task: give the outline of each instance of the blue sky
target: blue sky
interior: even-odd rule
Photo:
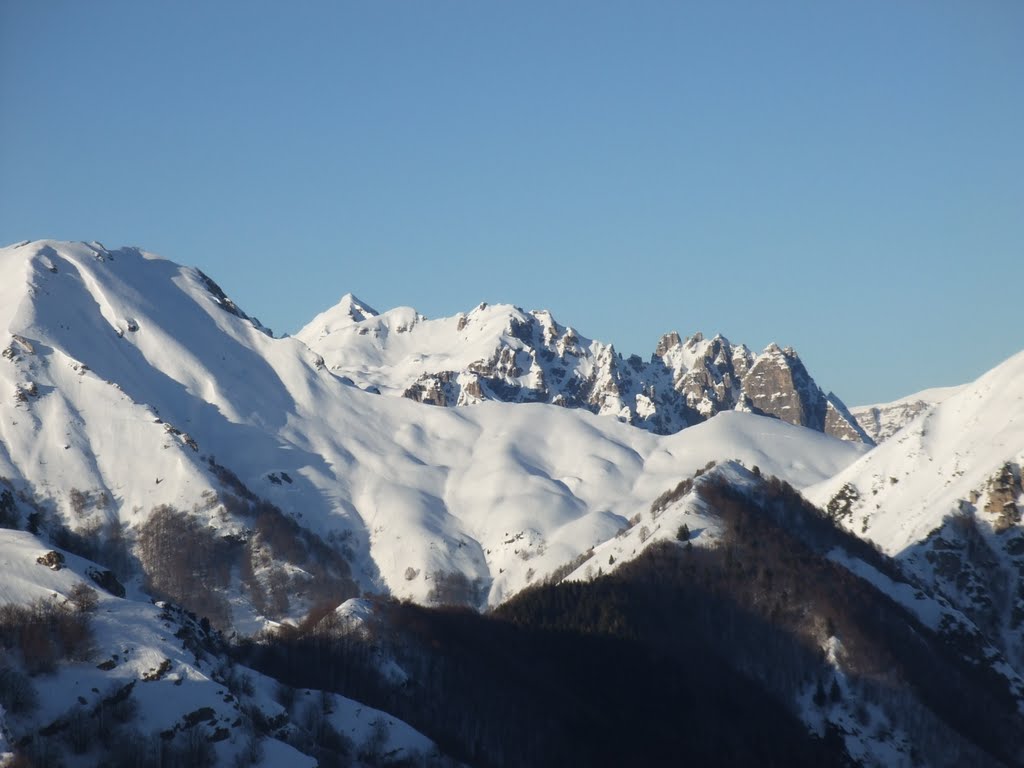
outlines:
[[[207,271],[245,308],[279,332],[293,332],[349,290],[380,309],[407,303],[429,316],[450,315],[485,300],[547,309],[582,333],[648,357],[663,331],[719,333],[758,349],[772,341],[795,346],[820,384],[852,404],[892,399],[922,388],[968,381],[1024,346],[1024,2],[856,2],[339,2],[0,2],[0,242],[49,237],[138,245]]]

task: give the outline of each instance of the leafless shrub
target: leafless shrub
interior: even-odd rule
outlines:
[[[97,728],[95,723],[88,712],[82,706],[76,706],[71,713],[65,716],[64,721],[66,725],[63,735],[73,752],[80,755],[88,751],[93,745],[97,737]]]
[[[433,585],[430,590],[427,597],[428,601],[435,605],[473,607],[480,601],[480,585],[470,579],[460,571],[446,572],[437,571],[432,574]]]
[[[18,528],[19,516],[16,508],[14,495],[10,489],[6,488],[0,493],[0,528]]]
[[[0,607],[0,647],[20,653],[26,669],[31,674],[52,672],[61,659],[88,660],[93,652],[93,638],[88,614],[75,612],[62,605],[41,598],[26,606],[8,604]]]
[[[90,493],[82,491],[76,488],[72,488],[69,492],[69,502],[72,510],[76,515],[81,516],[85,513],[90,501]]]
[[[138,546],[145,574],[146,587],[155,596],[168,598],[208,618],[215,627],[227,627],[230,622],[230,608],[221,590],[229,585],[233,544],[217,536],[214,530],[173,507],[162,505],[154,510],[147,522],[139,529]]]
[[[593,557],[594,554],[592,546],[571,561],[560,566],[553,571],[543,580],[543,584],[548,585],[558,584],[567,576],[576,570]]]
[[[90,587],[83,582],[79,582],[69,592],[68,598],[79,613],[90,613],[95,611],[99,602],[96,590]]]
[[[15,715],[31,713],[38,705],[38,697],[29,677],[16,667],[10,666],[0,666],[0,707]]]

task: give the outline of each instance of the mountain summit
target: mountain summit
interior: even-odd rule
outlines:
[[[707,340],[701,333],[682,339],[676,331],[663,336],[648,362],[635,355],[624,359],[611,345],[584,337],[571,327],[559,324],[548,310],[524,311],[516,306],[481,304],[469,312],[430,321],[408,306],[378,314],[350,294],[300,331],[296,336],[323,357],[330,369],[364,388],[439,406],[463,406],[490,400],[509,402],[543,402],[607,415],[659,434],[671,434],[728,409],[759,414],[856,442],[874,443],[839,398],[820,389],[794,350],[773,344],[758,354],[719,335]]]

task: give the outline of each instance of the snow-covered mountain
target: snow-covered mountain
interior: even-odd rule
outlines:
[[[0,477],[39,508],[37,523],[92,537],[114,526],[137,538],[154,510],[166,506],[191,512],[191,520],[240,543],[239,565],[252,570],[247,588],[225,581],[222,620],[244,628],[267,612],[269,592],[291,595],[274,617],[302,616],[329,573],[343,597],[363,589],[427,600],[439,575],[457,573],[473,585],[474,602],[497,602],[614,534],[657,494],[711,459],[740,458],[802,486],[827,478],[865,448],[775,420],[737,412],[665,438],[578,410],[488,402],[472,409],[426,408],[410,399],[377,397],[345,383],[297,338],[274,339],[235,305],[208,276],[136,249],[108,250],[99,245],[43,242],[0,250],[0,272],[9,277],[0,288],[0,324],[5,330],[0,387],[9,394],[0,404]],[[304,538],[299,548],[320,565],[283,561],[284,544],[272,545],[276,529],[297,523]],[[277,527],[254,536],[253,524],[272,505]]]
[[[0,587],[16,657],[21,611],[43,598],[56,628],[66,625],[73,588],[89,584],[100,594],[92,648],[59,662],[44,684],[26,684],[42,704],[4,716],[3,739],[38,758],[74,723],[90,723],[131,690],[142,718],[116,747],[142,755],[155,748],[148,733],[175,733],[164,749],[201,750],[210,742],[223,762],[248,751],[245,722],[262,722],[258,750],[267,764],[300,764],[311,728],[323,736],[323,723],[273,701],[275,684],[247,671],[249,684],[219,683],[231,659],[204,645],[209,628],[175,609],[149,606],[152,595],[187,603],[218,627],[247,634],[285,622],[297,624],[317,611],[364,592],[475,605],[494,604],[571,563],[594,545],[615,536],[666,487],[716,459],[737,458],[802,486],[822,480],[855,459],[865,447],[752,414],[730,413],[675,435],[659,436],[591,413],[539,404],[486,403],[458,411],[365,393],[332,372],[297,338],[276,339],[232,302],[210,277],[140,250],[47,241],[0,248],[0,484],[0,528],[0,556],[6,576]],[[365,729],[384,717],[325,693],[323,712],[341,712],[333,726],[382,749],[392,738],[426,756],[432,744],[401,723]],[[28,656],[4,675],[32,668]],[[83,765],[97,753],[82,743]]]
[[[485,306],[459,317],[428,322],[410,309],[379,314],[351,295],[294,338],[275,338],[205,274],[134,248],[45,241],[0,248],[0,571],[0,751],[16,749],[47,765],[47,749],[69,749],[69,766],[123,754],[118,764],[203,764],[214,757],[239,764],[447,764],[426,732],[490,763],[508,734],[476,723],[454,733],[446,717],[426,714],[437,681],[477,697],[452,646],[462,629],[448,626],[443,641],[423,628],[474,614],[430,612],[370,595],[494,609],[542,604],[548,588],[611,590],[598,576],[659,581],[658,558],[695,557],[675,562],[683,592],[714,583],[722,592],[695,600],[750,600],[733,619],[764,628],[787,652],[785,679],[737,659],[716,661],[786,703],[803,725],[863,764],[913,763],[916,733],[940,733],[925,753],[975,757],[989,747],[1012,765],[1016,730],[993,733],[946,702],[948,691],[927,687],[931,675],[894,644],[889,630],[908,621],[929,660],[955,645],[958,659],[935,671],[980,675],[965,682],[974,703],[998,696],[999,718],[1016,717],[1021,699],[1024,539],[1020,530],[1024,357],[1013,358],[874,449],[838,399],[822,394],[794,352],[771,346],[758,356],[721,338],[664,336],[650,363],[619,357],[610,346],[582,338],[544,313]],[[805,489],[845,526],[880,543],[907,571],[830,526],[788,486]],[[899,657],[882,701],[871,658]],[[597,600],[602,627],[622,628],[621,605]],[[11,694],[30,690],[39,699],[33,709]],[[529,660],[515,660],[515,678],[529,678]],[[822,677],[830,676],[833,699],[822,704]],[[102,749],[84,738],[100,725]],[[27,635],[25,626],[48,627],[49,635]]]
[[[408,306],[380,313],[349,293],[334,307],[321,314],[297,334],[334,371],[366,389],[442,406],[472,405],[486,400],[551,403],[611,416],[660,434],[669,434],[701,422],[722,411],[733,410],[763,414],[852,441],[873,443],[836,395],[821,391],[794,350],[772,344],[759,354],[719,336],[707,340],[699,333],[685,339],[673,332],[663,336],[649,362],[634,355],[624,360],[611,345],[586,338],[557,322],[548,311],[526,312],[515,306],[481,304],[470,312],[430,321]]]
[[[856,406],[849,409],[858,423],[877,444],[886,440],[921,413],[930,409],[961,390],[963,386],[954,386],[928,389],[891,402],[862,406]]]
[[[1024,710],[1024,681],[1019,658],[1011,665],[1001,639],[990,636],[991,623],[962,603],[948,599],[935,580],[913,568],[904,569],[855,536],[839,532],[822,513],[775,479],[727,461],[670,489],[631,521],[634,525],[621,535],[594,548],[566,579],[591,581],[598,572],[615,573],[636,568],[639,558],[685,541],[685,557],[724,558],[726,571],[736,569],[739,583],[729,588],[729,600],[750,601],[750,610],[773,616],[775,621],[786,624],[785,613],[792,610],[795,632],[805,634],[804,642],[819,653],[842,690],[827,708],[813,704],[813,683],[805,683],[806,693],[797,696],[802,720],[817,733],[835,727],[858,764],[874,765],[933,764],[943,760],[973,764],[977,758],[940,753],[949,747],[924,746],[920,731],[922,720],[901,706],[888,707],[863,688],[864,664],[875,665],[882,656],[889,659],[874,672],[887,678],[892,702],[904,695],[926,701],[923,692],[894,694],[909,678],[896,670],[900,654],[913,654],[904,640],[895,640],[878,624],[858,618],[840,618],[858,601],[848,591],[871,590],[881,598],[874,610],[880,615],[892,610],[902,615],[895,621],[938,638],[938,645],[954,648],[957,657],[976,669],[987,669],[993,682],[1011,702],[1009,718],[1016,721]],[[899,644],[896,654],[878,647],[867,649],[874,642]],[[784,571],[803,558],[787,583]],[[821,557],[828,565],[811,567],[812,558]],[[830,585],[830,570],[842,575]],[[873,709],[873,717],[864,718],[864,708]],[[768,664],[778,663],[778,657],[768,654]]]
[[[875,449],[832,478],[808,491],[809,498],[825,507],[838,521],[898,558],[912,572],[951,601],[997,639],[1003,652],[1018,666],[1024,663],[1024,530],[1021,525],[1024,496],[1021,483],[1021,468],[1024,463],[1024,353],[1020,353],[925,411]]]

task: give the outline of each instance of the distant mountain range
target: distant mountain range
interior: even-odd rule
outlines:
[[[428,320],[407,307],[379,313],[350,294],[293,337],[275,338],[206,274],[138,249],[43,240],[0,248],[0,646],[0,747],[40,764],[559,765],[575,754],[589,764],[659,764],[684,749],[705,764],[1020,765],[1024,759],[1024,543],[1021,465],[1024,460],[1024,355],[961,388],[852,411],[820,389],[793,350],[772,345],[757,354],[722,337],[664,335],[649,361],[623,357],[541,312],[487,304],[451,318]],[[724,719],[739,696],[747,703],[739,724]],[[669,709],[700,726],[680,731]],[[734,752],[706,741],[713,733],[734,744]],[[546,700],[561,708],[555,720],[543,714]]]
[[[510,305],[482,305],[453,317],[429,320],[409,307],[380,313],[349,293],[335,306],[315,318],[296,336],[323,357],[330,369],[365,388],[440,406],[472,405],[487,400],[548,403],[611,416],[659,434],[671,434],[727,410],[766,415],[848,440],[874,443],[837,396],[821,391],[794,350],[771,344],[760,355],[719,335],[706,340],[701,333],[682,339],[675,331],[662,337],[648,362],[635,355],[625,359],[611,345],[583,337],[571,327],[560,325],[547,310],[527,312]]]

